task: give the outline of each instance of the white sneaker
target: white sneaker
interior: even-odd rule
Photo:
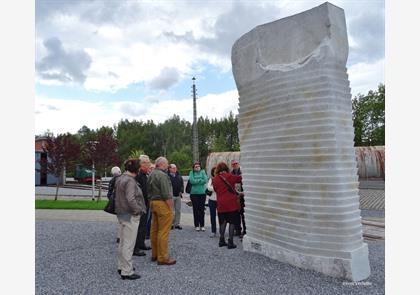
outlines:
[[[205,229],[204,227],[203,227],[201,227],[201,231],[203,231],[204,233]]]
[[[198,227],[195,228],[196,231],[200,231],[200,228]]]

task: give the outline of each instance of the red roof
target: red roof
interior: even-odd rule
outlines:
[[[35,141],[35,152],[43,152],[43,146],[45,145],[46,139],[44,138],[36,138]]]

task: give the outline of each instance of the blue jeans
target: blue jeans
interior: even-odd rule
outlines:
[[[214,201],[209,199],[208,201],[208,205],[210,210],[211,228],[212,233],[216,233],[216,223],[217,205],[217,201]]]

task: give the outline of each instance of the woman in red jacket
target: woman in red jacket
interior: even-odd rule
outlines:
[[[217,175],[213,178],[213,188],[217,195],[217,207],[220,231],[219,247],[225,246],[227,245],[229,249],[237,248],[233,241],[234,231],[235,225],[240,224],[240,217],[239,213],[240,207],[239,199],[234,188],[236,183],[240,183],[242,181],[242,177],[229,173],[229,169],[226,163],[222,162],[217,165],[216,172]],[[226,244],[224,236],[227,224],[229,222],[229,233],[228,244]]]

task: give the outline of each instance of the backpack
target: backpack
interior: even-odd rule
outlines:
[[[107,198],[108,196],[108,202],[103,210],[108,213],[116,215],[115,208],[116,189],[116,179],[122,175],[118,175],[118,176],[113,177],[109,184]]]

